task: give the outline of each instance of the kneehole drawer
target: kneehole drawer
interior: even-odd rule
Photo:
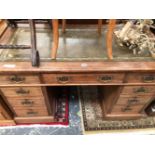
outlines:
[[[124,79],[124,74],[122,73],[115,73],[109,74],[111,73],[102,74],[98,74],[91,73],[87,74],[45,74],[41,75],[43,76],[43,82],[49,84],[61,84],[59,85],[64,84],[81,84],[92,83],[97,84],[106,83],[104,84],[109,83],[122,83]]]

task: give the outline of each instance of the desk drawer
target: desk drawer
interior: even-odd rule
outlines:
[[[17,117],[27,117],[42,116],[48,116],[48,114],[47,110],[42,107],[33,107],[29,108],[25,108],[27,109],[20,108],[22,109],[18,108],[20,109],[14,109],[15,112]]]
[[[122,83],[124,78],[124,74],[122,73],[115,73],[109,74],[111,73],[102,74],[98,74],[90,73],[88,74],[43,74],[43,82],[47,84],[56,84],[60,85],[63,84],[87,84],[87,83],[94,84],[98,84],[105,83],[103,84],[110,83]]]
[[[151,102],[153,97],[154,96],[140,96],[142,97],[138,96],[140,97],[134,96],[131,97],[131,96],[120,95],[120,96],[117,101],[116,104],[119,105],[131,105],[129,106],[136,105],[145,105]]]
[[[45,103],[44,98],[28,98],[24,97],[26,98],[7,98],[8,101],[11,107],[24,107],[22,108],[29,107],[33,107],[42,106],[44,108],[46,106]]]
[[[40,82],[39,76],[37,75],[0,75],[0,84],[39,84]]]
[[[155,73],[129,73],[126,78],[126,82],[131,83],[155,83]]]
[[[133,113],[139,113],[143,110],[144,106],[145,105],[139,105],[129,106],[117,105],[116,107],[115,105],[111,112],[112,113],[127,114],[128,113],[132,114]]]
[[[2,93],[7,97],[29,97],[34,96],[43,97],[43,95],[41,87],[8,87],[6,88],[1,88]]]
[[[132,94],[137,95],[149,95],[153,94],[151,95],[155,94],[155,86],[124,86],[121,92],[121,94],[123,94],[128,95],[126,94],[134,95]]]

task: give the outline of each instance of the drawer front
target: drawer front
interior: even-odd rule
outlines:
[[[39,76],[35,75],[0,75],[0,84],[39,84],[40,82]]]
[[[20,109],[14,109],[15,112],[17,117],[27,117],[42,116],[48,116],[48,114],[47,110],[41,107],[35,108],[37,107],[33,108],[29,108],[25,109],[20,108],[22,109],[18,108]]]
[[[153,94],[151,95],[155,94],[155,86],[124,86],[122,90],[121,94],[130,94],[134,95],[132,94],[137,95],[149,95]]]
[[[103,74],[97,74],[91,73],[93,74],[88,73],[90,74],[42,74],[44,83],[51,84],[81,84],[92,83],[97,84],[116,83],[122,83],[124,79],[124,74],[122,73],[117,73],[109,74],[111,73]]]
[[[43,96],[42,92],[41,87],[12,87],[8,88],[1,88],[2,93],[7,97],[27,97],[31,96],[29,97],[34,96],[43,97]]]
[[[129,74],[128,74],[126,78],[126,82],[131,83],[155,83],[155,73],[131,73]]]
[[[145,105],[151,102],[153,97],[151,96],[143,96],[139,97],[135,96],[131,97],[132,96],[128,97],[124,95],[120,95],[119,99],[117,100],[116,105],[131,105],[129,106],[136,105],[142,105],[140,104]]]
[[[117,113],[122,114],[120,113],[125,114],[130,113],[130,114],[134,113],[132,114],[137,113],[139,113],[143,110],[144,106],[145,105],[138,105],[130,106],[116,105],[118,106],[114,106],[111,112],[112,113]]]
[[[7,98],[8,101],[11,107],[24,107],[22,108],[29,107],[33,107],[42,106],[43,108],[46,107],[45,103],[44,98]]]

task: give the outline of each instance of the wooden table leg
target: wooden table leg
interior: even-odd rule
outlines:
[[[62,32],[65,33],[66,29],[66,19],[62,19]]]
[[[98,19],[98,34],[101,35],[102,31],[102,19]]]
[[[112,46],[112,39],[113,33],[116,23],[116,19],[110,19],[108,27],[107,37],[106,37],[107,51],[108,57],[109,59],[113,59]]]
[[[52,59],[56,59],[57,52],[59,40],[59,26],[58,19],[52,19],[53,32],[53,36],[52,49],[51,57]]]

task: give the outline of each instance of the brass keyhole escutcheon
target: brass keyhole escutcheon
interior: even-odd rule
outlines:
[[[26,99],[20,103],[23,105],[33,105],[34,103],[34,102],[27,99]]]
[[[153,82],[155,79],[154,75],[146,75],[144,76],[143,76],[142,80],[147,83]]]
[[[134,93],[147,93],[147,89],[143,88],[145,87],[141,87],[137,89],[134,89]]]
[[[17,90],[16,91],[17,94],[25,95],[30,93],[30,91],[28,90],[22,89],[24,88],[20,88]]]
[[[37,115],[38,113],[38,112],[31,110],[27,112],[27,115]]]
[[[60,76],[62,77],[57,77],[57,81],[60,83],[64,84],[69,82],[69,77],[67,76]]]
[[[102,75],[104,76],[100,76],[96,79],[99,81],[105,83],[111,82],[113,79],[113,77],[109,75]]]
[[[136,98],[131,98],[133,99],[128,99],[128,105],[129,105],[133,104],[131,105],[136,104],[140,101]]]
[[[17,75],[14,75],[10,77],[9,80],[14,83],[21,83],[25,81],[25,77],[21,77]]]

